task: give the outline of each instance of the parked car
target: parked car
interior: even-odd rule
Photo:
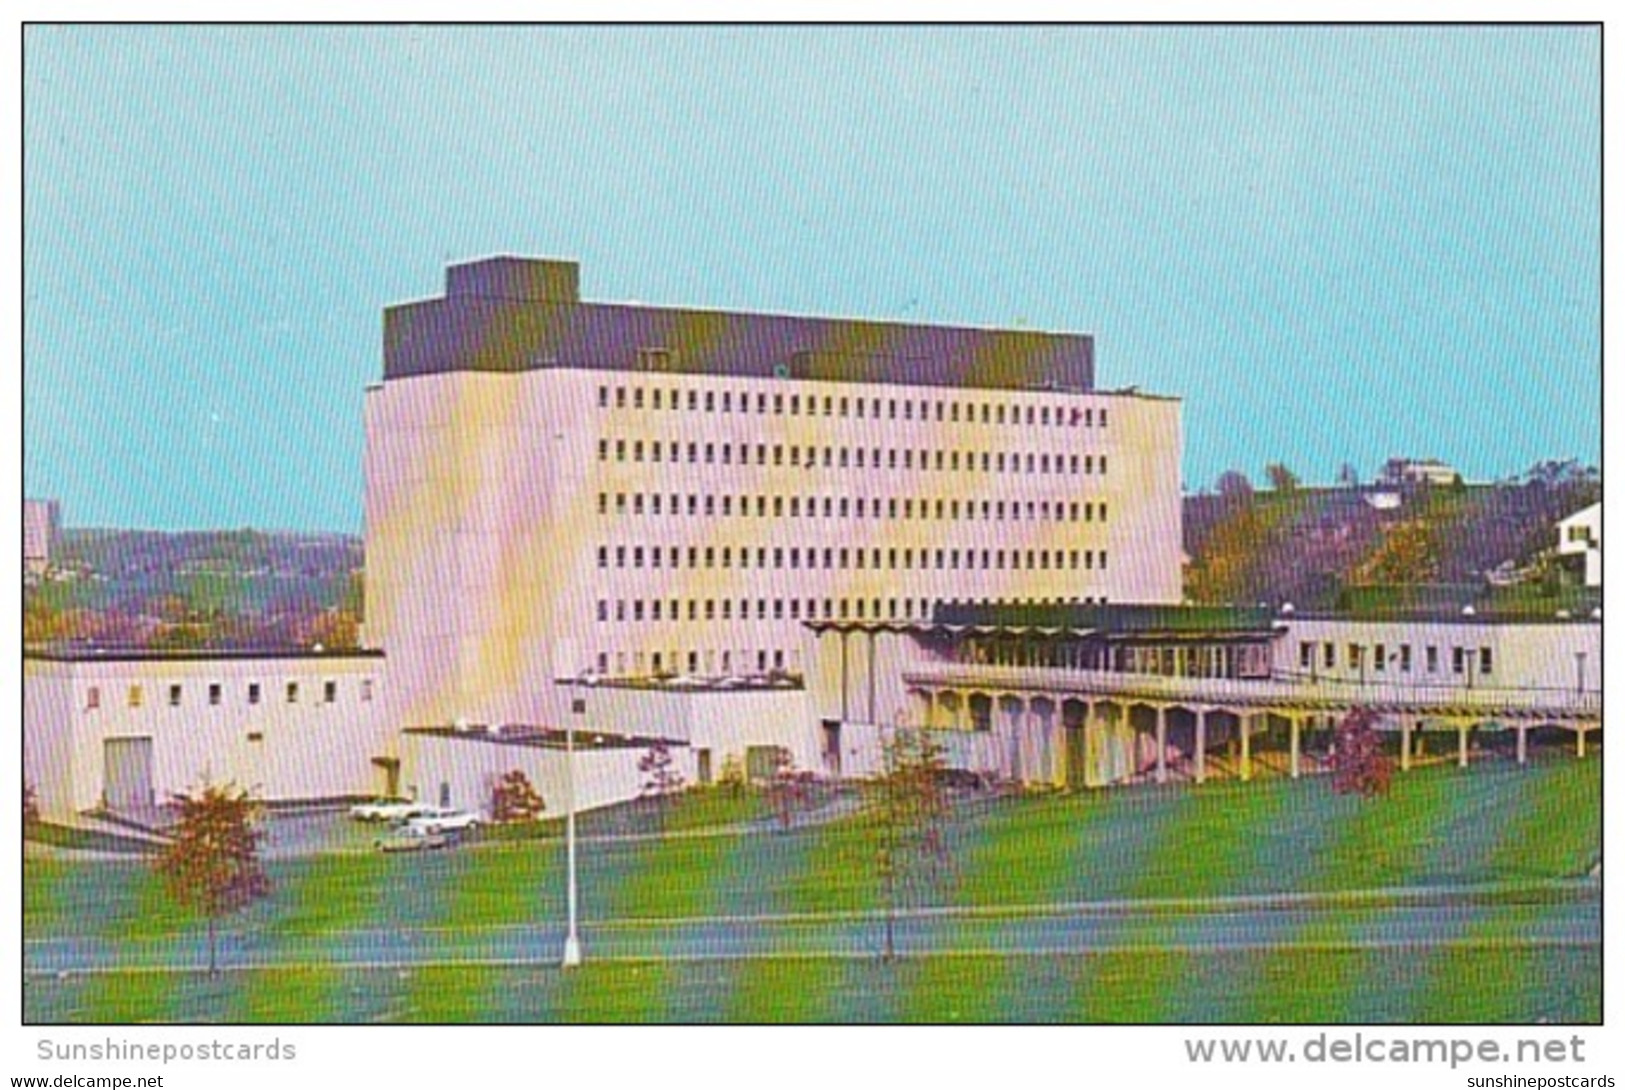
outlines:
[[[409,823],[397,827],[375,841],[375,846],[378,850],[386,852],[411,852],[442,849],[453,843],[452,838],[445,834],[436,832],[432,833],[415,827]]]
[[[411,817],[406,824],[408,828],[416,829],[428,834],[451,833],[466,833],[474,831],[482,822],[480,815],[474,812],[446,808],[432,807]]]
[[[426,804],[398,798],[380,798],[353,806],[349,809],[349,816],[355,820],[367,822],[399,822],[408,820],[435,808]]]

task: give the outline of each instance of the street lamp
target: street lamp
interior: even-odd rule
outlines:
[[[567,931],[560,966],[566,969],[581,965],[582,955],[578,931],[578,898],[576,852],[575,811],[576,806],[574,745],[576,719],[586,713],[586,700],[577,689],[572,689],[572,705],[566,733],[566,808],[567,884]],[[575,685],[585,684],[590,687],[593,683],[592,677],[581,677],[574,680]]]

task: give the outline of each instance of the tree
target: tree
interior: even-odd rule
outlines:
[[[867,816],[875,837],[874,859],[884,901],[884,929],[883,960],[891,961],[896,955],[896,921],[900,910],[915,893],[941,885],[947,878],[951,861],[946,836],[948,809],[942,774],[945,767],[943,747],[924,729],[896,726],[883,741],[881,773],[871,782]]]
[[[1253,487],[1246,475],[1238,470],[1230,469],[1220,474],[1216,481],[1216,489],[1219,495],[1228,499],[1251,500],[1253,493]]]
[[[1294,491],[1299,487],[1300,481],[1297,475],[1282,463],[1269,463],[1264,470],[1273,490],[1279,493],[1285,493]]]
[[[642,794],[656,799],[658,828],[661,832],[665,831],[667,810],[670,798],[683,788],[685,781],[681,773],[673,767],[673,758],[665,741],[656,739],[639,760],[638,769],[645,777]]]
[[[1440,548],[1433,528],[1426,519],[1413,519],[1394,523],[1384,528],[1382,539],[1370,555],[1351,572],[1353,581],[1361,583],[1420,584],[1437,578],[1440,565]]]
[[[515,823],[537,820],[545,810],[545,800],[522,770],[514,769],[504,775],[493,788],[491,808],[492,820],[497,823]]]
[[[29,829],[38,824],[41,819],[36,787],[31,783],[25,783],[23,797],[23,820],[25,829]]]
[[[1357,794],[1368,798],[1388,793],[1393,771],[1393,762],[1382,750],[1380,736],[1374,727],[1378,716],[1369,708],[1358,707],[1351,710],[1338,725],[1335,735],[1334,751],[1328,762],[1332,772],[1333,790],[1341,794]]]
[[[792,825],[796,812],[804,808],[810,796],[813,776],[811,772],[797,769],[789,750],[778,746],[774,755],[774,772],[769,784],[769,795],[781,829],[788,830]]]
[[[314,646],[319,645],[328,651],[359,649],[360,620],[356,614],[340,609],[331,609],[321,613],[310,621],[303,643]]]
[[[724,759],[717,780],[717,785],[729,792],[730,796],[737,798],[742,794],[747,785],[748,780],[744,766],[736,754],[728,754]]]
[[[154,864],[172,897],[182,905],[202,914],[208,923],[209,975],[217,972],[217,922],[223,916],[237,912],[270,894],[270,883],[258,856],[262,834],[255,826],[258,807],[246,790],[228,785],[204,784],[194,794],[176,793],[171,799],[179,814],[169,842],[160,852]]]

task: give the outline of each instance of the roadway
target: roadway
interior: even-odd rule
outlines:
[[[1433,888],[1348,894],[1225,898],[1205,901],[1111,901],[988,909],[925,909],[900,913],[896,921],[897,949],[912,955],[1073,955],[1144,950],[1208,953],[1326,949],[1425,949],[1455,946],[1512,947],[1600,946],[1601,900],[1596,882],[1575,882],[1543,887],[1537,900],[1506,887]],[[440,965],[539,965],[556,963],[564,938],[561,920],[529,926],[367,928],[307,934],[228,928],[220,934],[220,965],[227,970],[309,967],[374,969]],[[876,957],[881,949],[884,917],[877,913],[820,913],[770,916],[723,916],[646,920],[583,921],[582,938],[587,959],[613,961]],[[124,971],[189,973],[207,967],[207,940],[201,927],[197,933],[148,939],[57,936],[25,939],[25,973],[35,976]]]

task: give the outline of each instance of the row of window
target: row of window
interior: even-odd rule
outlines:
[[[864,470],[891,469],[949,472],[1017,473],[1034,474],[1106,475],[1108,471],[1107,454],[967,451],[934,449],[797,446],[793,444],[686,442],[615,438],[601,438],[598,443],[598,461],[678,464],[685,460],[689,464],[820,468]]]
[[[731,674],[749,669],[753,658],[757,672],[800,668],[800,652],[769,649],[739,651],[707,649],[686,651],[652,652],[599,651],[596,657],[598,674],[615,675],[676,672],[681,669],[692,674],[713,673]],[[944,605],[944,599],[894,599],[840,599],[835,605],[839,620],[929,620],[933,605]],[[1058,604],[1062,599],[1000,599],[998,604]],[[803,611],[812,620],[819,600],[807,599]],[[1072,602],[1105,604],[1106,598],[1068,598]],[[824,600],[825,619],[831,619],[832,602]],[[793,617],[797,607],[795,599],[788,604]],[[774,607],[776,616],[784,603],[776,601]]]
[[[894,570],[1107,570],[1108,550],[1014,549],[939,549],[836,547],[773,547],[687,546],[601,545],[597,553],[598,567],[632,568],[672,569],[731,568],[736,565],[741,569],[756,569]]]
[[[210,682],[205,689],[207,705],[220,707],[225,701],[225,686],[218,682]],[[326,679],[321,686],[320,703],[332,704],[337,702],[339,695],[339,681]],[[146,698],[144,685],[137,683],[128,686],[126,696],[128,707],[142,707]],[[167,702],[170,707],[182,707],[185,697],[184,685],[172,683],[167,686]],[[248,682],[245,689],[246,704],[255,705],[262,703],[263,689],[260,682]],[[298,704],[301,698],[301,682],[288,681],[283,688],[285,703]],[[86,693],[85,708],[91,710],[101,708],[102,694],[100,686],[89,686]],[[359,698],[363,703],[373,700],[373,679],[361,679],[359,685]]]
[[[668,494],[614,493],[613,513],[617,515],[687,515],[693,517],[752,517],[820,517],[829,518],[916,518],[943,520],[978,520],[978,500],[937,499],[933,502],[924,498],[875,497],[751,496],[685,494]],[[1106,522],[1108,505],[1102,502],[1020,501],[980,500],[980,518],[984,521],[1037,521]],[[598,513],[611,513],[611,494],[598,493]]]
[[[941,605],[943,600],[926,598],[823,599],[811,598],[738,599],[736,608],[733,599],[669,599],[597,600],[598,621],[681,621],[685,616],[688,621],[751,620],[753,613],[756,620],[929,620],[933,603]],[[1102,598],[1070,599],[1082,603],[1105,602]],[[1023,599],[1024,603],[1038,603],[1040,599]],[[1043,599],[1050,604],[1058,599]]]
[[[1363,644],[1349,643],[1346,648],[1346,665],[1348,669],[1385,672],[1392,666],[1400,672],[1413,672],[1412,646],[1408,644],[1390,645],[1378,643],[1368,648]],[[1451,672],[1458,675],[1487,676],[1493,674],[1494,664],[1492,649],[1486,645],[1476,648],[1455,646],[1451,649]],[[1335,669],[1338,661],[1337,646],[1334,642],[1299,641],[1299,664],[1302,669],[1314,671],[1318,660],[1321,668]],[[1440,672],[1440,647],[1428,644],[1425,648],[1425,673],[1436,674]]]
[[[702,661],[705,673],[733,674],[737,671],[749,670],[753,657],[758,674],[774,670],[799,669],[799,654],[793,651],[788,661],[784,649],[761,649],[752,654],[747,650],[736,654],[731,650],[709,650],[701,650],[637,653],[599,651],[596,655],[598,674],[621,676],[672,673],[684,667],[689,675],[702,674]]]
[[[990,425],[1107,427],[1107,407],[1042,406],[921,399],[807,395],[758,392],[753,396],[745,391],[652,388],[648,390],[647,406],[655,410],[677,411],[685,408],[696,411],[768,415],[851,417],[859,419],[980,423]],[[644,387],[613,387],[599,386],[598,401],[600,408],[644,409],[647,403]]]

